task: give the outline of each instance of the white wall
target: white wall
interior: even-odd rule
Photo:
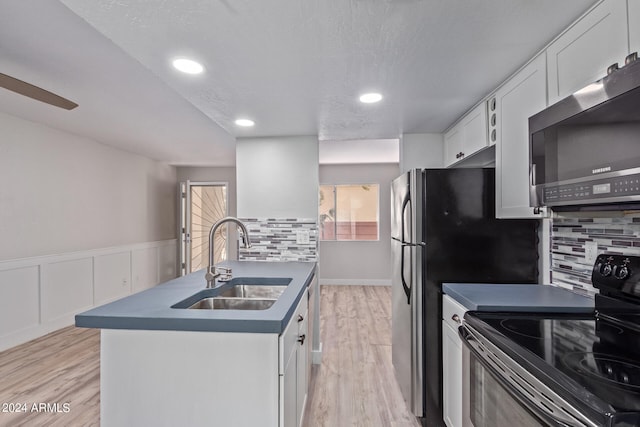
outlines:
[[[0,351],[73,323],[74,315],[87,309],[147,288],[176,276],[176,232],[177,184],[175,168],[143,157],[112,148],[91,140],[8,115],[0,113],[0,272]]]
[[[237,188],[237,215],[241,218],[316,218],[318,207],[318,140],[316,136],[298,136],[296,137],[247,138],[237,140],[236,153]]]
[[[91,140],[8,115],[0,113],[0,209],[0,260],[11,259],[91,249],[134,243],[172,239],[176,237],[176,172],[174,167],[103,145]]]
[[[439,168],[444,167],[443,153],[444,149],[444,145],[443,134],[403,134],[400,144],[400,170],[403,172],[416,168]]]
[[[393,179],[400,175],[400,167],[396,164],[371,164],[367,165],[320,165],[320,184],[352,184],[379,183],[379,241],[321,241],[319,259],[319,279],[321,284],[359,284],[390,285],[391,275],[390,216],[390,186]]]

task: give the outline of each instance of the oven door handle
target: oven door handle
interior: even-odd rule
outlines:
[[[564,427],[574,425],[576,420],[580,421],[584,426],[597,427],[602,424],[589,418],[557,395],[549,388],[487,340],[478,338],[479,333],[465,322],[457,329],[464,345],[463,349],[470,351],[474,356],[508,392],[522,404],[537,416],[551,426]],[[526,381],[519,382],[513,378],[521,378]],[[549,399],[550,395],[556,399]],[[487,353],[493,354],[490,358]],[[533,400],[530,396],[534,396]]]

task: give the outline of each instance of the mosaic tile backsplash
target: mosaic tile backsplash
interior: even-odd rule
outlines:
[[[266,261],[318,261],[318,228],[316,219],[284,219],[270,218],[266,219],[248,218],[243,218],[242,221],[246,226],[250,235],[252,246],[249,250],[240,246],[239,259],[243,260]]]
[[[551,246],[551,267],[552,283],[581,294],[593,297],[599,291],[591,285],[591,272],[593,265],[585,260],[585,242],[594,242],[598,243],[598,253],[640,255],[640,212],[602,213],[595,213],[588,216],[565,214],[561,217],[552,219]]]

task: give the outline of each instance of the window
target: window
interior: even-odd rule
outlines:
[[[321,185],[319,195],[319,210],[320,240],[378,240],[379,218],[379,184],[351,184],[349,185]]]

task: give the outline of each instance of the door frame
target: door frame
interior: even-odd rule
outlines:
[[[194,181],[186,180],[178,183],[178,190],[179,210],[178,215],[179,257],[178,270],[181,276],[191,273],[191,245],[190,247],[192,233],[191,226],[191,187],[198,186],[221,186],[225,188],[225,207],[223,217],[229,215],[229,183],[225,181]],[[227,227],[226,253],[229,253],[230,245],[229,232]]]

